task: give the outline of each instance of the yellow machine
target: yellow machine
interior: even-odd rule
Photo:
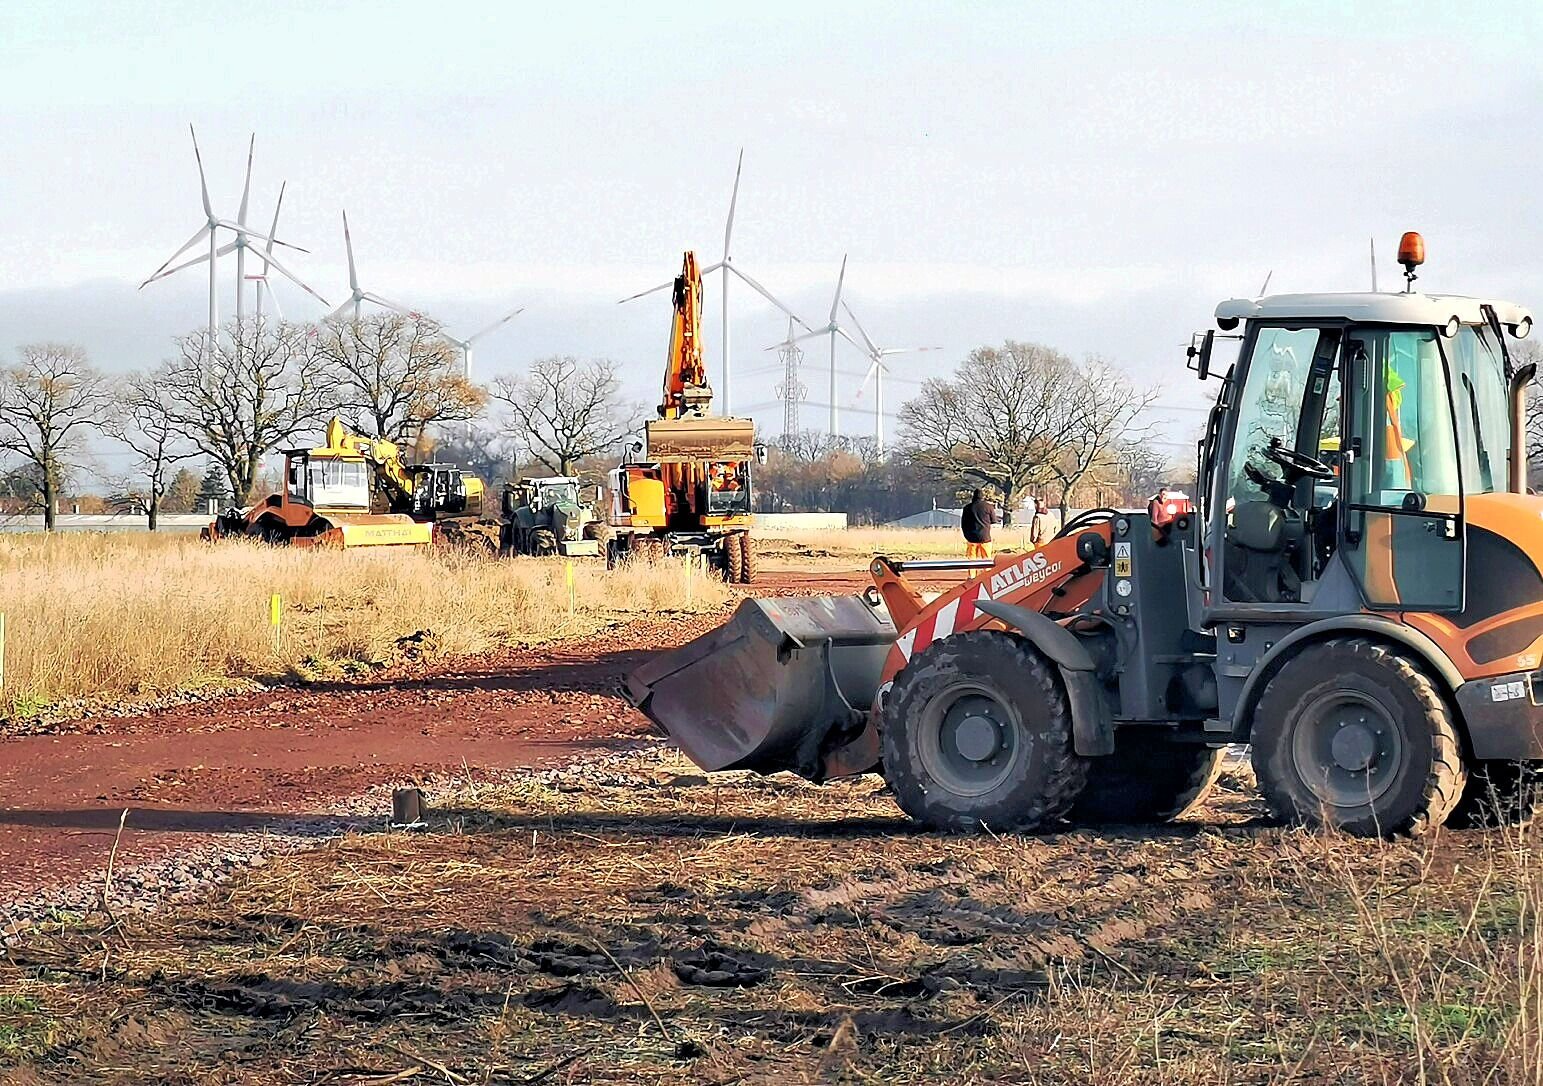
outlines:
[[[755,441],[753,420],[711,415],[712,393],[703,363],[700,337],[702,286],[695,255],[688,251],[674,285],[672,330],[658,418],[647,422],[641,460],[634,462],[631,455],[611,474],[610,540],[607,545],[608,567],[630,558],[701,554],[730,581],[748,583],[754,579],[755,558],[751,534],[751,461],[764,461],[764,447]]]
[[[274,544],[343,546],[426,545],[434,541],[437,526],[444,538],[482,537],[483,482],[447,464],[408,465],[394,442],[351,433],[336,416],[328,423],[324,446],[285,452],[285,487],[248,509],[233,509],[221,514],[203,533],[208,540],[229,536],[255,537]],[[496,547],[497,527],[494,523],[490,546]]]

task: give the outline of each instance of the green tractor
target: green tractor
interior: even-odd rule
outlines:
[[[595,503],[581,500],[579,479],[571,477],[524,478],[517,482],[505,484],[502,501],[503,524],[501,529],[500,550],[505,555],[519,554],[533,556],[598,557],[603,549],[604,521],[596,515]]]

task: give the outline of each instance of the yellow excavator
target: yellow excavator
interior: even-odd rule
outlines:
[[[284,487],[251,507],[224,511],[202,533],[207,540],[238,536],[297,546],[425,546],[436,541],[477,541],[496,551],[498,524],[483,517],[485,487],[481,480],[450,464],[407,464],[395,442],[351,433],[336,416],[326,426],[324,446],[285,451]]]
[[[682,272],[674,281],[672,329],[658,417],[646,423],[643,443],[631,447],[624,462],[610,473],[611,505],[607,519],[611,532],[606,551],[608,569],[631,559],[701,555],[730,582],[750,583],[755,577],[755,555],[752,540],[751,461],[764,462],[766,446],[756,441],[753,420],[712,415],[712,394],[702,357],[701,330],[702,282],[694,252],[684,253]]]

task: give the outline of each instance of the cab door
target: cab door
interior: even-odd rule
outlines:
[[[1447,363],[1435,329],[1355,327],[1347,331],[1349,438],[1344,466],[1346,481],[1342,540],[1343,552],[1370,609],[1460,612],[1465,600],[1466,560],[1463,481]]]

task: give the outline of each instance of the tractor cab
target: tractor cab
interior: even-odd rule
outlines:
[[[1524,435],[1517,433],[1512,407],[1526,381],[1511,365],[1504,341],[1505,327],[1526,329],[1531,317],[1517,307],[1471,299],[1403,294],[1288,295],[1221,304],[1216,317],[1224,328],[1245,324],[1239,356],[1211,418],[1201,486],[1212,576],[1212,607],[1220,611],[1282,608],[1341,613],[1350,608],[1461,612],[1465,599],[1466,515],[1472,498],[1523,488]]]

